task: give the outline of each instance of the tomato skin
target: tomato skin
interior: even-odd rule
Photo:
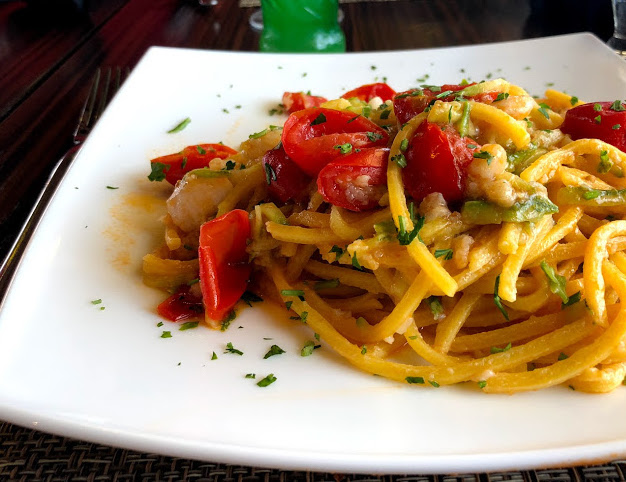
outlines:
[[[165,178],[170,184],[175,185],[178,180],[182,179],[183,175],[192,170],[206,167],[212,159],[217,158],[224,159],[238,153],[237,151],[227,146],[220,144],[200,144],[187,147],[178,153],[155,158],[150,161],[152,164],[157,163],[164,164],[171,167],[164,169]]]
[[[302,92],[284,92],[282,99],[282,103],[287,113],[292,114],[292,113],[306,108],[315,107],[319,107],[322,103],[327,102],[327,99],[323,97],[306,94]]]
[[[345,93],[341,97],[346,99],[355,98],[355,97],[363,101],[368,102],[375,97],[380,97],[384,102],[393,98],[397,94],[387,83],[374,83],[364,85]]]
[[[318,190],[326,202],[353,211],[359,212],[371,209],[377,206],[380,196],[376,196],[374,192],[361,190],[358,198],[354,196],[344,187],[352,182],[359,176],[369,176],[368,186],[381,186],[386,185],[387,179],[386,173],[389,154],[389,148],[365,148],[337,159],[329,163],[320,171],[317,181]]]
[[[599,139],[614,146],[622,151],[626,151],[626,111],[616,111],[610,108],[613,102],[598,102],[584,104],[574,107],[566,112],[565,118],[560,128],[562,132],[569,135],[574,141],[583,138],[594,138]],[[598,104],[602,107],[600,111],[594,110],[594,104]],[[600,124],[595,120],[600,115]],[[613,129],[618,124],[619,128]]]
[[[201,298],[191,293],[189,285],[181,285],[177,291],[157,306],[157,311],[159,315],[170,321],[174,322],[196,317],[201,316],[204,312],[203,304]]]
[[[437,95],[447,91],[457,92],[476,83],[470,83],[463,85],[458,85],[446,84],[442,85],[440,91],[435,92],[427,88],[421,89],[413,89],[399,93],[393,99],[395,115],[399,123],[403,124],[407,122],[415,116],[423,112],[433,100],[435,100]],[[467,98],[475,101],[489,104],[495,101],[499,92],[485,92]],[[455,95],[451,94],[440,99],[445,102],[454,100]],[[420,90],[424,93],[421,95],[411,95],[412,93]]]
[[[403,179],[406,190],[417,203],[430,193],[440,192],[448,203],[459,201],[463,198],[464,187],[467,174],[467,168],[473,159],[473,153],[481,150],[472,139],[460,137],[456,130],[450,127],[444,130],[438,125],[424,121],[417,129],[414,135],[409,141],[407,149],[404,153],[407,165],[403,170]],[[473,149],[469,148],[468,144],[476,145]]]
[[[250,224],[247,211],[236,209],[203,224],[200,229],[199,262],[200,284],[206,316],[214,321],[220,321],[226,317],[240,298],[246,289],[251,270],[246,250],[247,240],[250,234]],[[212,326],[217,327],[214,322]]]
[[[309,108],[291,114],[284,125],[282,136],[282,143],[287,154],[304,172],[313,177],[327,164],[341,155],[341,151],[334,146],[350,143],[353,150],[369,147],[383,147],[387,145],[389,136],[387,132],[363,116],[358,116],[350,112],[324,108]]]
[[[271,176],[268,191],[272,199],[285,203],[291,200],[301,201],[307,194],[307,188],[311,180],[311,178],[301,170],[299,166],[287,155],[281,144],[278,148],[268,150],[262,159],[263,165],[267,172],[267,165],[269,165],[276,177],[275,181]]]

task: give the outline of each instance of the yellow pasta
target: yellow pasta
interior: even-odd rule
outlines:
[[[626,375],[626,266],[626,153],[604,140],[576,135],[566,127],[569,109],[593,107],[592,125],[599,125],[607,108],[621,113],[623,103],[587,105],[567,94],[551,89],[539,100],[501,78],[478,83],[446,87],[426,86],[387,96],[379,85],[371,96],[336,99],[292,113],[284,129],[272,127],[253,135],[236,151],[227,149],[204,168],[181,174],[166,207],[163,246],[144,257],[144,283],[173,293],[170,304],[182,299],[201,311],[211,327],[221,326],[245,289],[282,305],[296,324],[305,323],[322,342],[358,368],[408,385],[430,387],[466,383],[485,393],[511,393],[563,385],[584,392],[603,393],[619,388]],[[167,172],[167,166],[154,166],[168,157],[153,160],[153,172]]]

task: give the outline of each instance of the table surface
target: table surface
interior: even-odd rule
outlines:
[[[241,51],[258,51],[259,34],[249,27],[249,18],[256,9],[241,7],[237,0],[219,0],[216,6],[204,6],[193,0],[33,0],[0,2],[0,260],[7,255],[59,158],[72,146],[72,134],[96,68],[103,66],[122,66],[132,68],[151,45]],[[607,41],[612,32],[611,0],[390,0],[341,3],[344,16],[342,27],[346,36],[348,51],[371,51],[425,48],[486,43],[588,31]],[[333,479],[329,474],[281,473],[277,471],[233,467],[168,458],[82,443],[0,423],[0,480],[208,480],[242,478],[309,480]],[[624,480],[624,463],[616,462],[603,467],[566,469],[559,471],[520,472],[495,476],[499,480]],[[483,474],[453,478],[467,480],[494,479]],[[437,480],[434,476],[416,477],[420,480]],[[358,476],[347,476],[347,480],[365,479]]]

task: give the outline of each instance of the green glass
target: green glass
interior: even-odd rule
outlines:
[[[261,52],[346,52],[345,37],[338,23],[338,0],[262,0],[263,28],[259,47]]]

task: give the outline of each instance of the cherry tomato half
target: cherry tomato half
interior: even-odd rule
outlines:
[[[190,293],[190,286],[186,285],[181,285],[175,293],[158,305],[157,312],[163,317],[171,321],[179,321],[200,316],[204,313],[202,298]]]
[[[387,180],[386,174],[389,149],[385,148],[365,148],[358,151],[344,156],[329,163],[320,171],[317,181],[318,189],[324,200],[334,205],[353,211],[359,212],[374,208],[384,193]]]
[[[282,99],[282,103],[287,113],[291,114],[299,110],[312,107],[319,107],[322,103],[327,102],[326,98],[319,96],[315,96],[301,92],[284,92]]]
[[[263,164],[268,180],[268,191],[273,200],[277,200],[284,204],[290,200],[302,200],[307,194],[307,188],[311,180],[309,176],[303,172],[297,164],[289,158],[281,144],[277,148],[268,150],[263,157]]]
[[[350,112],[324,108],[310,108],[293,113],[285,122],[282,135],[282,143],[287,154],[304,172],[313,177],[329,162],[342,155],[342,146],[349,147],[353,150],[369,147],[385,147],[388,142],[388,133],[383,129],[364,117]]]
[[[341,97],[346,99],[357,98],[368,103],[372,98],[379,97],[384,101],[382,102],[392,99],[397,94],[387,83],[374,83],[364,85],[345,93]]]
[[[409,141],[407,149],[404,153],[407,165],[403,170],[403,180],[407,191],[416,201],[420,201],[429,194],[435,192],[440,192],[448,203],[461,200],[463,196],[467,168],[473,159],[473,153],[480,149],[471,138],[461,138],[455,129],[449,127],[444,130],[438,125],[424,121],[417,129],[414,135]],[[471,148],[467,144],[475,146]]]
[[[567,111],[564,121],[560,128],[565,133],[575,140],[583,138],[594,138],[599,139],[612,145],[623,151],[626,151],[626,113],[625,104],[621,103],[601,102],[580,105]]]
[[[236,209],[205,223],[200,227],[199,266],[200,284],[207,321],[211,326],[216,327],[216,323],[226,317],[240,298],[246,289],[251,270],[246,249],[247,242],[250,232],[250,225],[247,211]]]
[[[192,170],[207,167],[210,161],[216,158],[225,159],[237,153],[237,151],[227,146],[220,144],[200,144],[187,147],[178,153],[159,157],[151,160],[151,164],[160,163],[166,166],[163,170],[166,180],[173,185],[184,176],[184,174]]]
[[[399,123],[403,124],[407,122],[415,116],[423,112],[430,104],[436,100],[441,100],[445,102],[454,100],[455,93],[476,83],[470,83],[463,85],[459,85],[445,84],[435,90],[435,87],[419,89],[413,89],[397,94],[394,98],[394,112]],[[467,98],[478,102],[487,103],[493,103],[498,96],[498,92],[485,92]],[[439,98],[442,93],[450,92],[450,94]]]

